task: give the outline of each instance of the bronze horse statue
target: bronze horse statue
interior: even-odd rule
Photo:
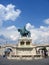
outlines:
[[[23,29],[18,29],[18,33],[19,31],[21,35],[23,37],[30,37],[30,31],[26,30],[26,29],[25,25]]]

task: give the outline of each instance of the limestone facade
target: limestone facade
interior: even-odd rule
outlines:
[[[18,43],[19,44],[13,44],[15,45],[11,44],[7,44],[0,46],[0,55],[3,55],[1,56],[5,55],[5,50],[10,49],[13,51],[10,51],[9,55],[7,55],[5,56],[9,59],[17,59],[21,60],[26,59],[24,60],[29,59],[27,60],[34,59],[42,59],[44,56],[42,50],[43,46],[44,47],[47,49],[47,53],[49,57],[49,44],[34,44],[32,43],[32,39],[29,37],[30,38],[26,37],[21,37],[23,38],[19,38]]]

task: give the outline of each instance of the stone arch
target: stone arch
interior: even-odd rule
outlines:
[[[5,47],[4,54],[3,56],[6,57],[4,56],[9,56],[11,52],[13,52],[12,48],[10,47]]]

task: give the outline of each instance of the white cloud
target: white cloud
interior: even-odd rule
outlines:
[[[43,21],[47,24],[49,24],[49,18],[47,19],[46,19]]]
[[[41,28],[34,28],[36,27],[32,28],[30,27],[34,26],[30,24],[30,26],[26,26],[31,33],[32,41],[34,43],[40,43],[38,44],[43,43],[44,44],[45,43],[49,43],[49,27],[41,26],[39,27]],[[27,23],[27,25],[28,25],[28,24]]]
[[[10,36],[10,39],[14,41],[17,41],[19,37],[19,36],[18,32],[17,34],[13,35]]]
[[[40,26],[40,29],[44,29],[45,27],[44,26]]]
[[[26,29],[33,29],[34,27],[34,25],[32,25],[29,23],[26,24]]]
[[[4,35],[6,39],[7,38],[11,40],[16,41],[17,41],[20,36],[20,34],[15,26],[14,25],[9,27],[8,27],[4,29],[1,29],[0,31],[0,35]]]
[[[2,26],[3,22],[0,20],[0,29]]]
[[[12,40],[16,40],[16,37],[12,35],[10,37]]]
[[[32,43],[41,44],[39,43],[43,44],[41,43],[45,44],[43,43],[49,43],[49,25],[48,27],[44,26],[40,26],[39,28],[32,27],[34,26],[29,23],[29,24],[30,25],[26,24],[26,29],[30,31],[31,33]],[[6,38],[10,38],[9,39],[14,41],[18,40],[19,36],[20,38],[20,33],[18,32],[17,27],[16,28],[13,24],[13,26],[8,27],[5,29],[1,31],[0,29],[0,35],[3,34]]]
[[[20,35],[16,27],[14,25],[6,28],[6,33],[3,35],[8,37],[12,40],[16,40],[14,41],[19,40],[17,39],[21,36]],[[7,35],[7,33],[8,33],[8,34]]]
[[[5,6],[1,4],[0,5],[0,21],[2,26],[2,22],[9,20],[14,21],[17,19],[17,16],[18,18],[21,12],[21,10],[19,9],[15,9],[15,5],[9,4],[6,6]]]
[[[16,30],[16,27],[13,25],[6,28],[8,30]]]

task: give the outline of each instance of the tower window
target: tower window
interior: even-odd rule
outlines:
[[[30,45],[30,41],[28,41],[27,40],[26,45]]]
[[[20,45],[24,45],[24,41],[22,41],[21,40]]]

